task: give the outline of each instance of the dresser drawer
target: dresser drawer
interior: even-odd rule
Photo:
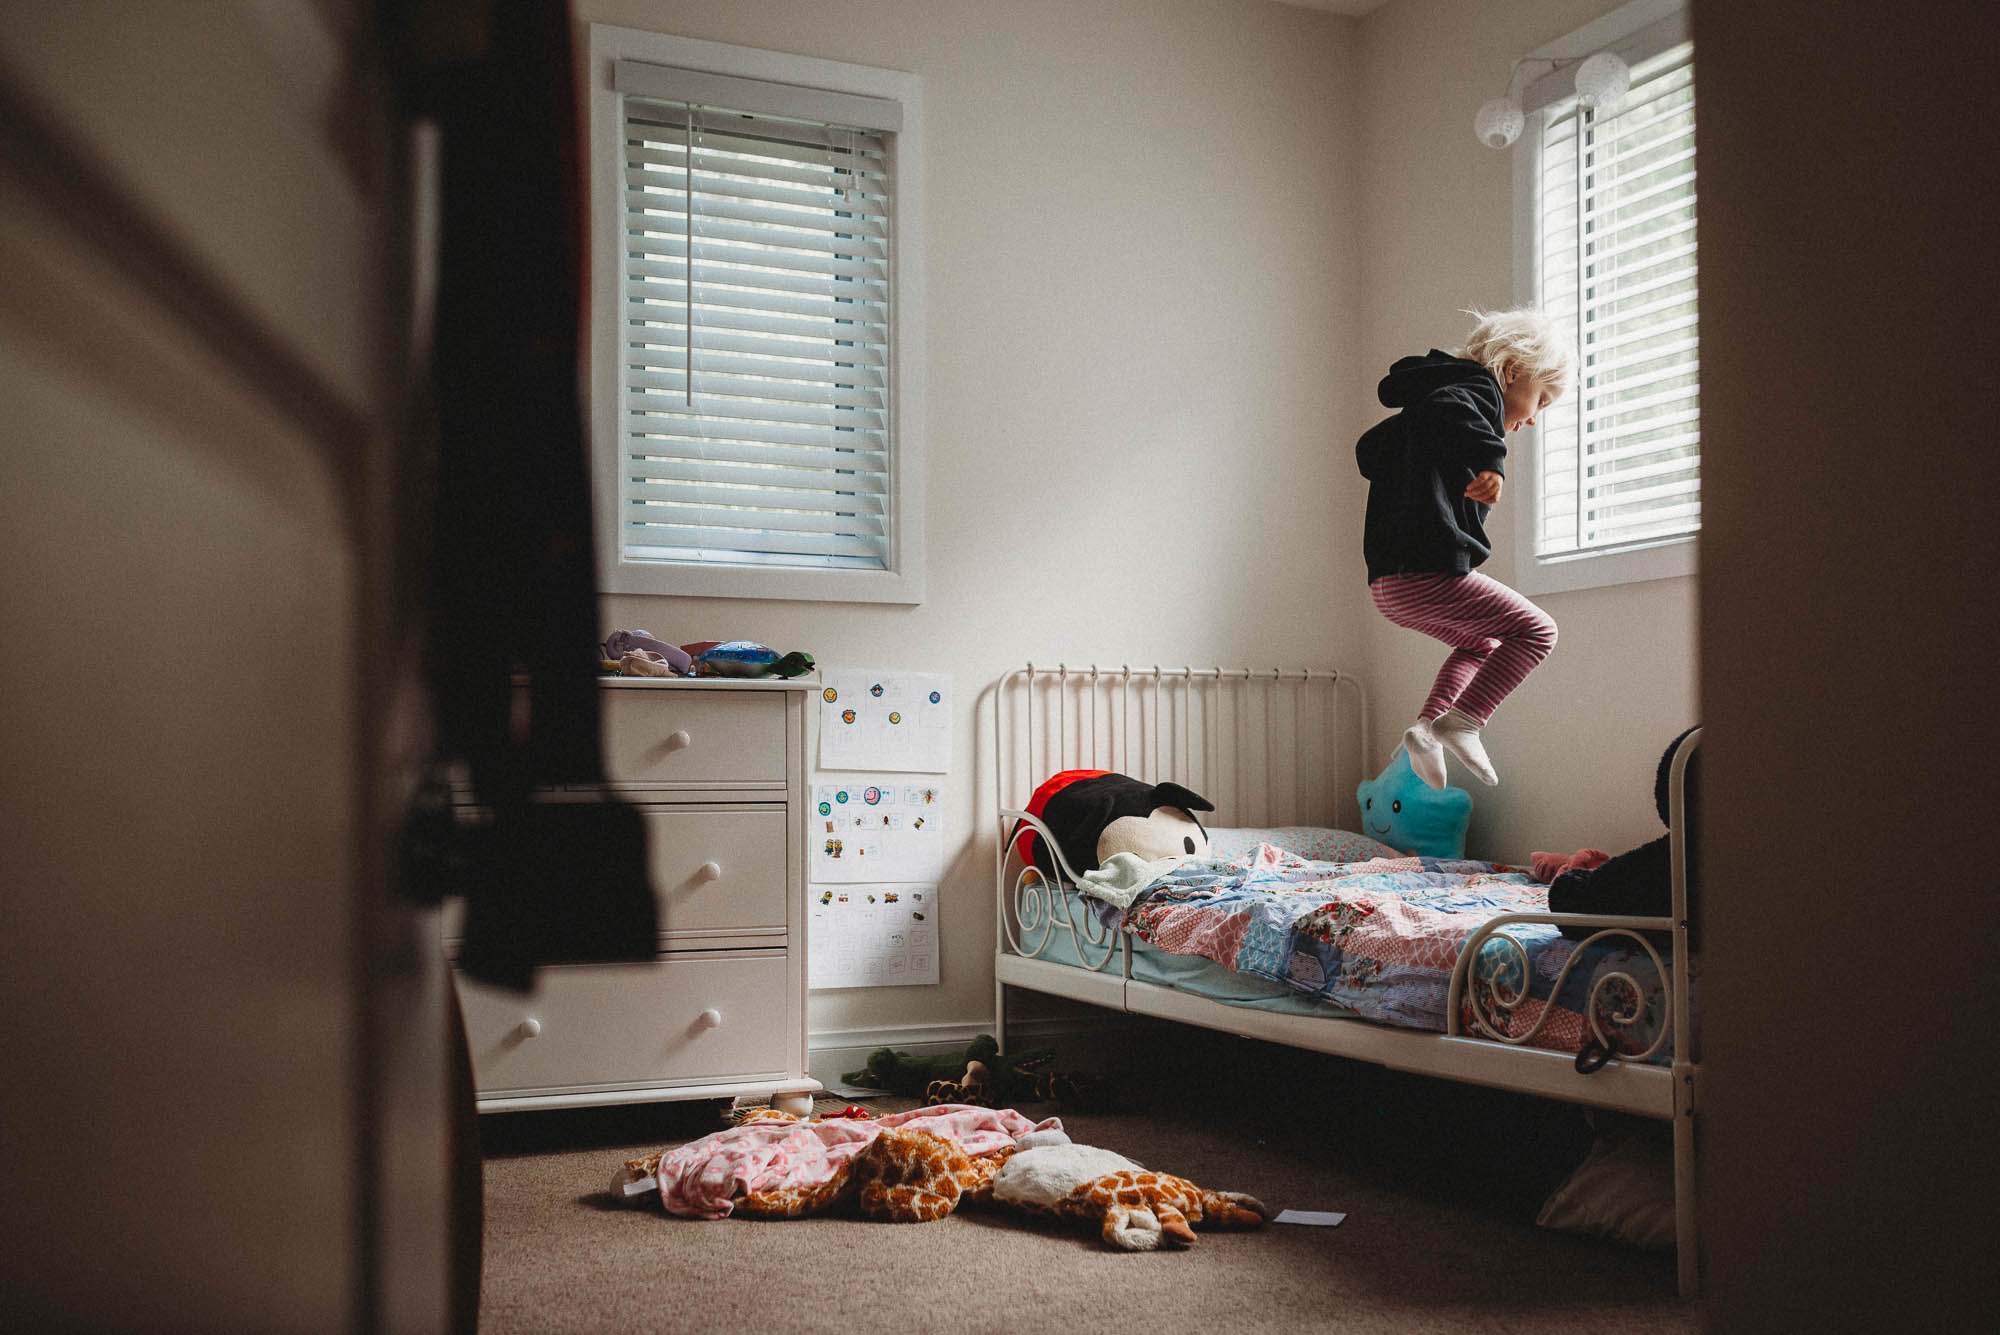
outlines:
[[[787,759],[787,705],[785,693],[774,691],[734,691],[665,688],[606,690],[601,697],[606,770],[613,781],[627,786],[683,788],[746,783],[783,789]]]
[[[670,809],[642,808],[648,835],[648,855],[662,933],[675,935],[760,928],[783,932],[787,925],[789,809],[780,807],[698,805]]]
[[[538,972],[535,990],[525,996],[458,978],[458,988],[478,1091],[481,1097],[700,1083],[722,1079],[786,1077],[790,1050],[799,1040],[797,1017],[787,1024],[786,960],[781,950],[662,960],[643,964],[550,966]]]

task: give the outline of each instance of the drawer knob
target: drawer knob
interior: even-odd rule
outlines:
[[[704,882],[710,882],[719,879],[722,874],[722,868],[718,861],[710,860],[703,863],[697,871],[698,879]]]
[[[663,748],[669,752],[685,749],[691,745],[691,735],[685,730],[677,730],[664,739]]]
[[[540,1034],[542,1026],[538,1019],[531,1017],[522,1020],[518,1027],[518,1032],[522,1038],[534,1038]]]
[[[721,1013],[716,1008],[709,1008],[702,1011],[699,1017],[699,1023],[705,1028],[714,1028],[719,1027],[722,1021]]]

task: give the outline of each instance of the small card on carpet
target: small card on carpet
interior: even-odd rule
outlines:
[[[1344,1212],[1318,1211],[1308,1211],[1289,1209],[1283,1209],[1271,1222],[1276,1223],[1286,1223],[1332,1227],[1341,1224],[1347,1216]]]

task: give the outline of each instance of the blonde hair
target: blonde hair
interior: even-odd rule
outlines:
[[[1495,312],[1466,310],[1477,322],[1464,344],[1454,355],[1479,362],[1505,383],[1505,367],[1511,362],[1524,374],[1548,384],[1560,395],[1569,390],[1578,358],[1570,337],[1556,322],[1536,307],[1523,307]]]

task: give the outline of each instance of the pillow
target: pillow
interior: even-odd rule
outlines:
[[[1227,861],[1239,861],[1253,853],[1260,843],[1271,843],[1307,860],[1333,862],[1357,862],[1379,857],[1400,857],[1398,851],[1364,834],[1331,828],[1292,826],[1264,828],[1212,829],[1208,831],[1211,846],[1210,857]]]
[[[1535,1221],[1541,1226],[1586,1235],[1613,1238],[1645,1249],[1672,1249],[1677,1241],[1671,1141],[1656,1134],[1632,1134],[1599,1137],[1580,1166],[1546,1199]]]
[[[1472,796],[1461,788],[1432,789],[1414,773],[1406,753],[1400,746],[1380,775],[1359,785],[1357,792],[1365,833],[1415,855],[1443,859],[1463,859],[1472,806]]]

